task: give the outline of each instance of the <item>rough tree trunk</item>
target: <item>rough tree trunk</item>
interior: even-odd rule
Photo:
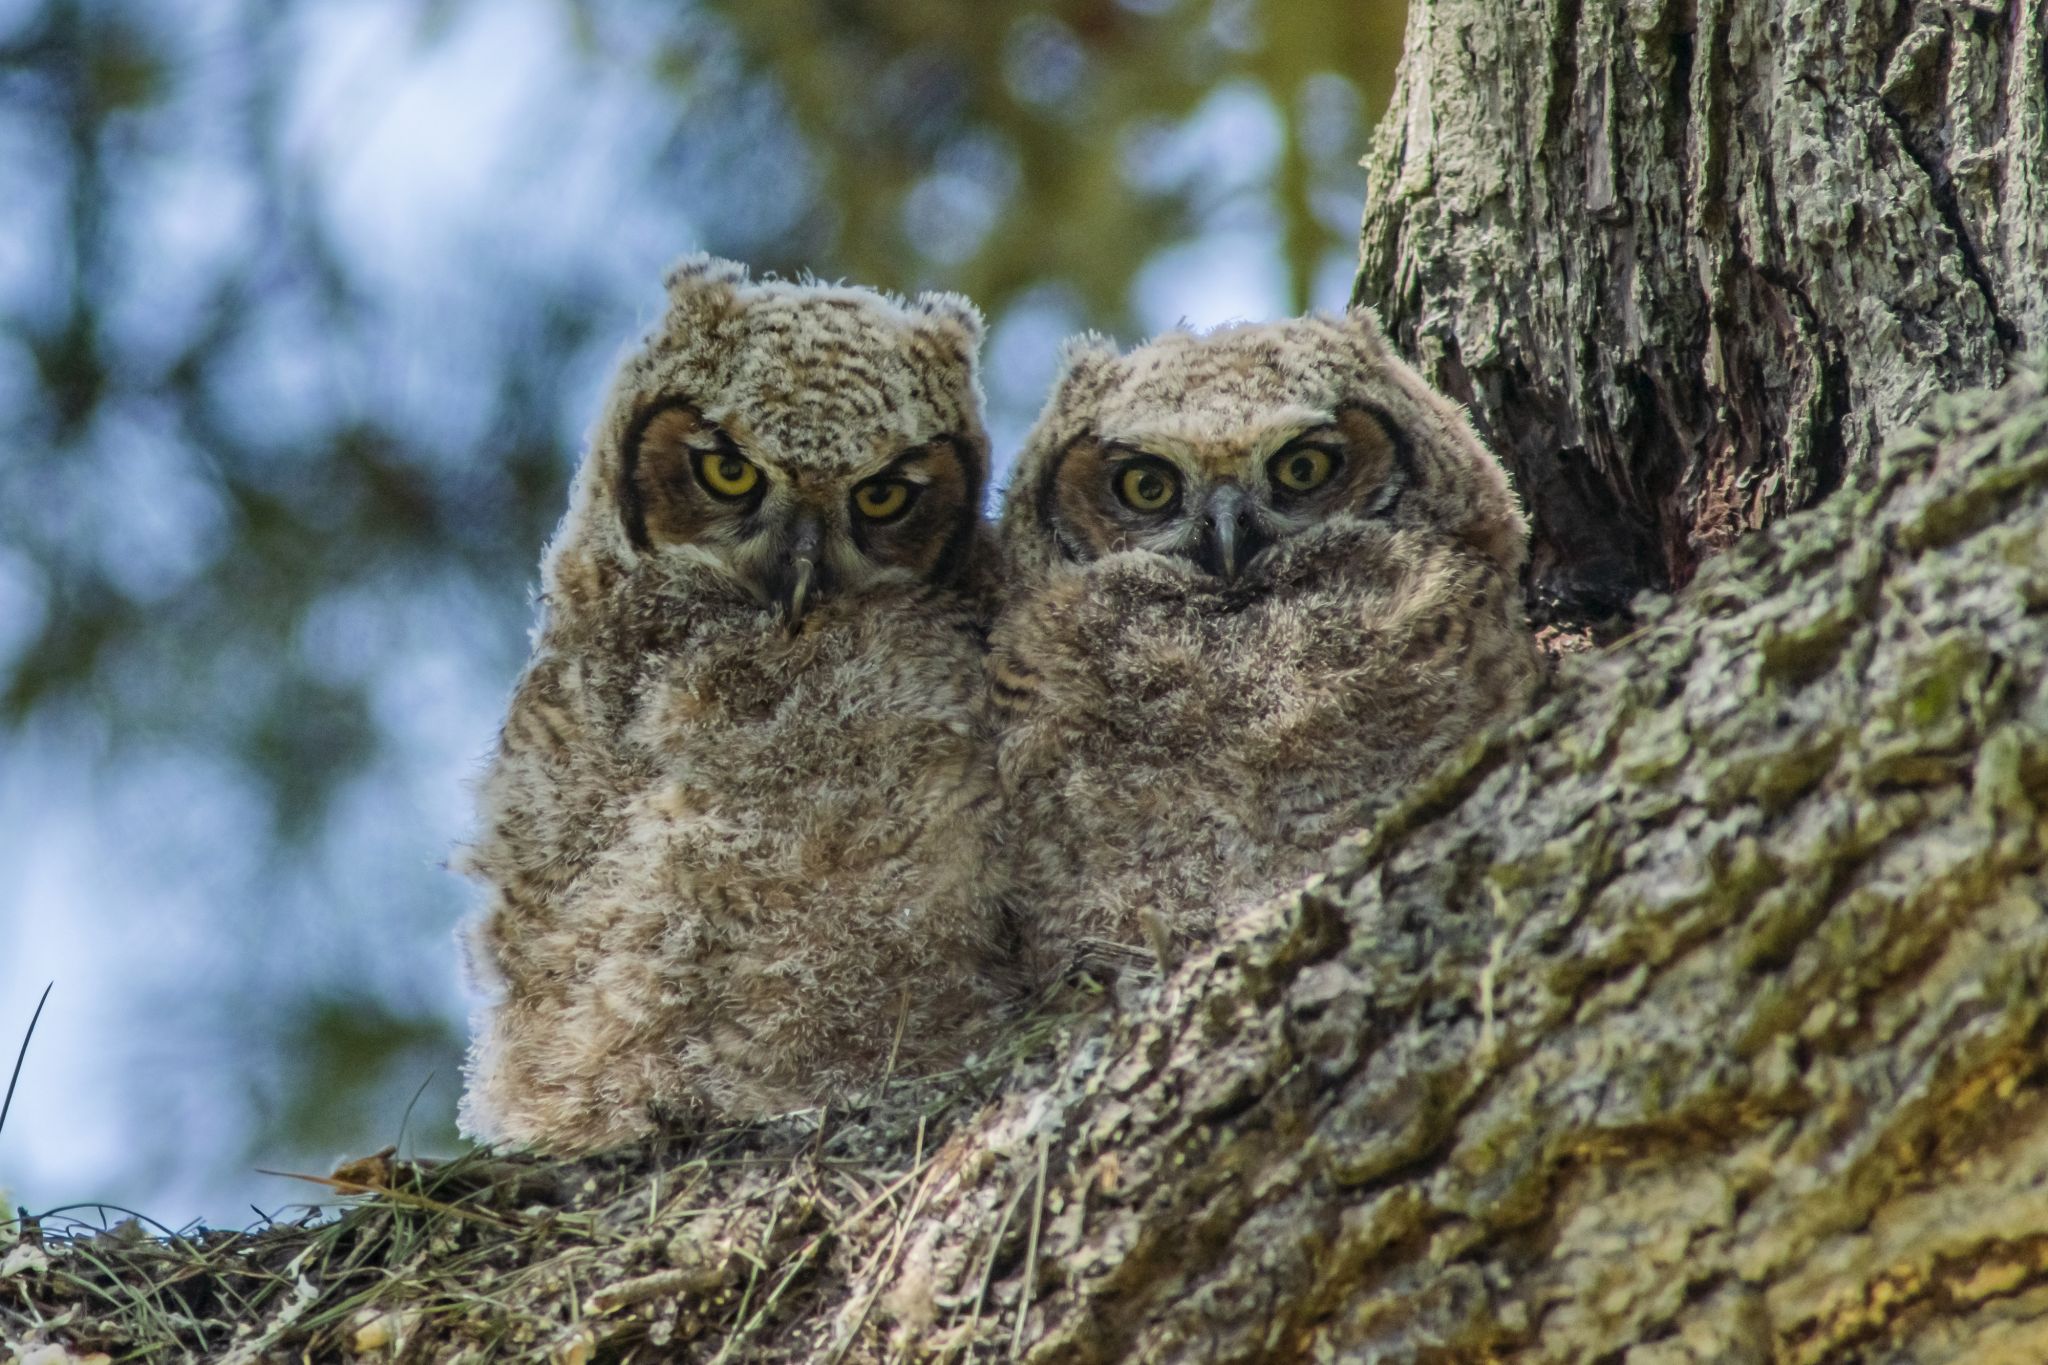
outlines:
[[[1391,132],[1376,155],[1361,294],[1509,455],[1538,513],[1541,585],[1569,606],[1693,576],[1697,560],[1763,522],[1617,645],[1571,662],[1537,713],[1472,750],[1336,858],[1333,871],[1126,1005],[1042,1044],[993,1099],[910,1113],[901,1102],[578,1165],[475,1161],[435,1173],[373,1160],[348,1174],[386,1193],[335,1226],[164,1243],[104,1238],[0,1251],[0,1339],[252,1361],[348,1352],[393,1359],[1025,1358],[1048,1361],[1986,1362],[2048,1361],[2048,408],[2039,378],[1931,404],[1935,391],[2006,378],[2019,341],[2048,335],[2043,7],[1820,10],[1808,1],[1582,2],[1548,13],[1491,0],[1421,0]]]
[[[1464,403],[1513,470],[1535,516],[1534,602],[1540,613],[1582,618],[1614,611],[1639,589],[1676,587],[1739,533],[1824,497],[1937,392],[2002,383],[2016,354],[2048,344],[2048,4],[2021,0],[1421,0],[1412,9],[1400,84],[1373,151],[1359,290],[1433,382]]]

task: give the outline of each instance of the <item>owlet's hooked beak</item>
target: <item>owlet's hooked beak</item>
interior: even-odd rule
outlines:
[[[787,532],[783,550],[775,562],[770,594],[780,607],[786,629],[792,634],[799,628],[808,607],[828,586],[822,560],[824,529],[821,519],[812,511],[798,512]]]
[[[1198,566],[1227,583],[1234,581],[1247,563],[1271,543],[1271,538],[1257,522],[1246,493],[1235,484],[1225,483],[1214,490],[1204,508],[1199,539],[1191,557]]]

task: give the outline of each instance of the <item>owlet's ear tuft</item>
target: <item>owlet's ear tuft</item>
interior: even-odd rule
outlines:
[[[984,320],[978,308],[964,295],[948,292],[927,292],[918,295],[911,305],[912,310],[929,318],[943,329],[954,332],[969,352],[977,351],[984,337]]]
[[[729,311],[739,291],[749,283],[749,271],[744,264],[703,253],[698,253],[679,259],[665,277],[671,323],[696,319]]]
[[[1060,348],[1060,374],[1053,387],[1047,410],[1065,412],[1080,406],[1093,404],[1108,387],[1120,366],[1122,356],[1113,340],[1099,333],[1087,332],[1068,339]]]
[[[745,285],[749,279],[748,267],[742,263],[700,252],[680,258],[670,268],[665,278],[666,287],[672,297],[680,298],[705,287],[733,288]]]
[[[1375,311],[1368,304],[1356,304],[1347,309],[1341,321],[1344,328],[1363,341],[1374,352],[1386,352],[1387,343]]]

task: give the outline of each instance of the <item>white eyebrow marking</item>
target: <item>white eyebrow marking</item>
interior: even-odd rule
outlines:
[[[1261,460],[1310,432],[1337,426],[1335,413],[1298,406],[1290,406],[1256,414],[1250,420],[1232,427],[1217,427],[1212,419],[1176,414],[1163,416],[1155,422],[1118,429],[1105,429],[1102,434],[1105,445],[1130,448],[1181,461],[1196,459],[1200,449],[1226,445],[1249,451]]]
[[[885,459],[877,461],[858,475],[854,482],[858,482],[884,475],[921,486],[929,486],[936,481],[936,475],[929,467],[940,455],[942,446],[947,447],[944,453],[951,455],[950,445],[941,438],[928,441],[899,451]]]
[[[1329,430],[1334,432],[1337,425],[1333,416],[1318,416],[1306,422],[1292,422],[1270,430],[1252,443],[1253,454],[1260,459],[1266,458],[1305,436],[1315,432]]]

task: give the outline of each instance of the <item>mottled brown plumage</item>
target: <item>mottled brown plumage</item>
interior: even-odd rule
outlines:
[[[1009,596],[993,637],[990,667],[1013,894],[1028,931],[1028,967],[1040,980],[1057,976],[1099,947],[1147,945],[1147,925],[1183,940],[1310,875],[1328,847],[1526,696],[1537,668],[1517,589],[1526,528],[1503,473],[1456,410],[1392,355],[1366,312],[1163,337],[1125,357],[1093,337],[1077,342],[1009,486],[1002,526]]]
[[[578,1151],[635,1137],[666,1116],[749,1116],[827,1101],[881,1077],[956,1060],[991,1009],[980,975],[996,937],[987,881],[993,755],[975,716],[981,693],[988,540],[978,514],[987,457],[974,367],[980,319],[963,299],[928,295],[906,305],[865,290],[749,280],[740,266],[696,257],[673,272],[666,320],[623,366],[545,563],[544,617],[480,796],[480,830],[464,861],[490,894],[470,936],[473,972],[491,997],[479,1013],[463,1121],[480,1136]]]

